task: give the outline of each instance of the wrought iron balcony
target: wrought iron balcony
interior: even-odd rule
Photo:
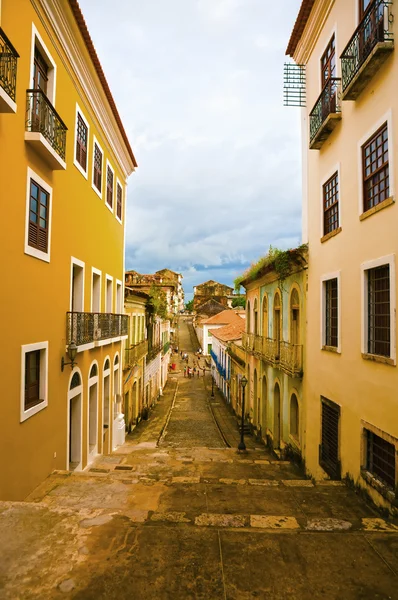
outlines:
[[[167,353],[170,347],[170,341],[167,341],[163,346],[162,352],[164,356]]]
[[[67,325],[66,340],[69,345],[73,340],[77,346],[124,336],[127,336],[129,315],[105,313],[67,312]]]
[[[373,0],[343,52],[341,56],[342,78],[342,100],[356,100],[367,84],[379,69],[381,64],[387,59],[394,46],[392,27],[393,17],[391,10],[392,0]]]
[[[11,112],[16,112],[16,91],[17,69],[17,61],[19,55],[2,29],[0,27],[0,112],[10,113]]]
[[[341,105],[340,101],[341,87],[341,78],[330,78],[325,85],[310,114],[310,149],[320,149],[333,130],[341,119]]]
[[[281,369],[289,375],[293,377],[303,377],[303,346],[289,343],[290,342],[280,341],[280,359],[279,364]]]
[[[125,353],[125,362],[124,367],[132,367],[136,365],[143,357],[147,355],[148,351],[148,340],[144,340],[133,345],[129,348],[126,348]]]
[[[242,342],[247,351],[261,359],[274,364],[279,361],[278,340],[249,333],[244,333],[243,335]]]
[[[148,362],[152,360],[162,351],[163,346],[161,343],[154,346],[152,346],[148,348],[147,361]]]
[[[29,89],[27,93],[26,124],[25,140],[33,145],[35,149],[50,165],[54,169],[65,169],[66,136],[67,128],[66,126],[45,94],[40,89]]]

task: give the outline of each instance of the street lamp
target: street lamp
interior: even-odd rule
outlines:
[[[65,362],[65,360],[63,356],[61,359],[61,371],[63,372],[65,364],[66,365],[71,365],[72,371],[76,364],[75,360],[78,349],[77,346],[73,340],[72,340],[68,346],[67,347],[67,354],[71,361],[72,362]]]
[[[215,367],[213,364],[212,369],[212,388],[211,397],[214,398],[214,375]]]
[[[242,451],[246,450],[246,446],[244,442],[244,420],[245,398],[245,388],[248,382],[247,378],[244,375],[241,380],[242,390],[242,407],[241,428],[241,439],[238,446],[238,450],[242,450]]]

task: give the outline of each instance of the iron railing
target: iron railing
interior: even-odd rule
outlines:
[[[368,9],[365,14],[343,52],[341,56],[342,78],[342,88],[344,92],[355,77],[377,44],[383,42],[391,43],[391,47],[393,47],[393,37],[392,28],[393,16],[390,9],[392,2],[391,0],[374,0]]]
[[[66,338],[69,345],[73,340],[77,346],[85,344],[117,337],[123,336],[128,334],[128,315],[108,313],[67,312],[67,329]]]
[[[162,352],[164,356],[168,351],[170,347],[170,341],[168,341],[163,345],[163,349]]]
[[[19,55],[2,29],[0,27],[0,85],[15,103],[16,99],[17,62]]]
[[[242,343],[246,350],[262,359],[272,363],[276,363],[279,361],[278,340],[250,333],[244,333],[242,339]]]
[[[152,346],[148,348],[147,361],[148,362],[152,360],[162,351],[163,346],[160,342],[158,345]]]
[[[340,92],[341,84],[341,78],[330,78],[326,83],[311,112],[310,113],[310,141],[311,143],[314,139],[329,115],[339,113],[341,112]]]
[[[65,161],[66,143],[66,134],[67,128],[66,126],[45,94],[40,89],[28,89],[27,94],[26,123],[26,130],[30,132],[38,132],[43,135],[50,145],[61,158]]]
[[[288,374],[293,376],[297,376],[301,377],[303,373],[303,345],[292,344],[288,342],[282,341],[280,343],[280,358],[279,360],[280,368]]]
[[[143,340],[135,344],[125,350],[125,367],[131,367],[137,364],[148,352],[148,340]]]

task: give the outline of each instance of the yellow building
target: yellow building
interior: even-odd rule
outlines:
[[[307,362],[304,393],[308,409],[306,440],[306,465],[315,478],[346,476],[366,491],[376,503],[387,508],[396,502],[398,434],[396,346],[396,267],[398,210],[395,206],[398,136],[398,58],[394,49],[394,2],[383,0],[303,0],[286,53],[305,69],[307,106],[302,109],[303,153],[303,219],[304,241],[309,241],[310,261],[308,284]]]
[[[303,344],[305,333],[305,291],[307,256],[306,246],[292,250],[271,252],[239,278],[239,284],[246,288],[246,331],[243,335],[242,345],[246,353],[246,377],[248,381],[245,394],[245,415],[257,436],[261,438],[280,456],[290,455],[305,458],[305,399],[303,394],[304,354]]]
[[[76,0],[17,0],[1,0],[0,5],[0,196],[3,213],[8,216],[1,240],[3,279],[0,300],[2,320],[2,346],[7,349],[1,368],[2,392],[1,409],[2,431],[0,446],[1,499],[21,500],[54,469],[84,469],[97,453],[108,453],[124,436],[120,431],[121,409],[121,341],[127,334],[127,316],[123,315],[124,241],[126,181],[136,166],[135,160],[78,4]]]

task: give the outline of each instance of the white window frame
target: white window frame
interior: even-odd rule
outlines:
[[[100,290],[99,297],[99,308],[98,312],[101,312],[101,301],[102,279],[102,272],[98,269],[94,267],[92,267],[91,274],[91,297],[90,308],[90,312],[97,312],[93,310],[94,290],[94,285],[93,287],[94,279],[94,274],[99,276],[99,286]]]
[[[341,282],[341,271],[335,271],[321,276],[321,287],[320,289],[321,307],[320,338],[320,346],[323,350],[326,346],[326,282],[332,279],[337,279],[338,295],[338,344],[336,350],[337,353],[341,353]]]
[[[337,23],[335,23],[329,32],[329,35],[325,37],[325,42],[321,49],[321,50],[318,56],[318,85],[319,93],[322,89],[322,81],[321,60],[323,55],[333,36],[334,36],[335,40],[335,46],[336,68],[336,78],[341,77],[340,72],[340,62],[338,52],[338,44]]]
[[[91,464],[97,454],[98,455],[99,438],[98,434],[99,426],[99,400],[100,396],[99,381],[99,365],[97,360],[93,360],[89,368],[88,373],[89,375],[87,387],[87,464]],[[96,434],[96,442],[94,450],[90,455],[89,445],[90,437],[89,429],[90,421],[90,390],[93,385],[97,385],[96,412],[97,429]],[[90,377],[90,373],[93,365],[97,365],[97,375]]]
[[[115,282],[116,282],[115,299],[115,310],[116,314],[122,314],[123,312],[123,284],[121,280],[116,279]],[[119,296],[118,298],[118,294],[119,292]]]
[[[48,406],[48,354],[49,342],[47,341],[22,345],[21,348],[21,363],[20,394],[20,422],[22,423]],[[25,409],[25,356],[27,353],[36,351],[40,350],[40,396],[44,398],[40,403],[26,410]]]
[[[74,146],[73,150],[74,154],[73,159],[73,163],[83,176],[88,180],[89,165],[90,139],[90,127],[88,122],[85,116],[77,102],[76,104],[75,121],[74,142]],[[76,159],[76,144],[77,138],[78,118],[79,114],[87,127],[87,158],[86,171],[80,164]]]
[[[363,146],[383,124],[387,122],[388,139],[389,179],[389,198],[395,199],[394,158],[394,135],[392,114],[392,110],[391,108],[371,126],[358,142],[357,147],[357,158],[358,162],[357,166],[358,172],[358,213],[360,217],[363,213],[368,211],[364,211],[363,178],[363,172],[362,149]]]
[[[52,187],[46,182],[34,171],[28,166],[27,171],[26,205],[25,232],[24,252],[26,254],[49,263],[50,261],[51,237],[51,225],[53,193]],[[48,227],[48,241],[47,252],[44,252],[33,247],[28,244],[29,222],[30,200],[30,183],[31,179],[37,182],[49,195]]]
[[[104,164],[104,152],[102,148],[95,135],[93,135],[92,158],[92,180],[91,184],[92,188],[102,201],[102,194],[104,186],[104,174],[103,170]],[[96,144],[102,155],[102,162],[101,185],[101,190],[100,192],[94,183],[94,164],[95,148]]]
[[[84,400],[83,379],[81,370],[76,365],[72,371],[69,378],[67,400],[67,426],[66,449],[66,469],[68,472],[70,468],[69,453],[69,445],[71,425],[70,420],[70,408],[71,400],[80,394],[81,397],[80,402],[80,460],[77,466],[74,470],[77,471],[81,471],[83,462],[83,410]],[[76,372],[79,374],[81,384],[72,389],[70,387],[72,379]]]
[[[114,168],[112,166],[108,159],[106,159],[106,167],[105,186],[105,190],[104,199],[106,207],[108,208],[111,213],[114,213],[115,203],[115,181],[116,181]],[[109,167],[113,174],[113,183],[112,202],[112,207],[110,207],[107,201],[107,179],[108,167]]]
[[[339,162],[331,169],[326,174],[321,181],[320,188],[320,238],[323,238],[325,235],[329,235],[324,233],[324,203],[323,188],[326,182],[337,172],[338,182],[339,202],[338,200],[339,207],[338,205],[339,211],[338,228],[342,228],[341,199],[341,163]]]
[[[121,182],[117,176],[116,178],[116,190],[115,201],[116,199],[115,214],[116,219],[121,225],[123,222],[124,202],[124,188]],[[119,185],[122,191],[122,207],[121,220],[117,215],[117,191]]]
[[[73,274],[73,266],[75,265],[81,267],[83,271],[82,278],[82,289],[81,293],[82,301],[82,311],[80,312],[84,312],[84,301],[85,297],[84,292],[85,292],[84,288],[85,280],[85,263],[82,261],[72,256],[71,259],[70,282],[70,311],[72,311],[72,305],[73,303],[72,298],[73,284],[72,286]]]
[[[113,303],[113,277],[108,274],[106,274],[105,279],[105,312],[108,313],[112,313]],[[108,294],[108,281],[112,282],[111,283],[111,295],[110,293],[111,301],[111,306],[109,311],[109,309],[108,303],[109,305]]]
[[[36,44],[40,52],[46,60],[51,66],[48,73],[47,92],[47,98],[55,108],[56,87],[57,73],[57,66],[47,47],[34,24],[32,22],[31,51],[29,84],[27,89],[31,89],[33,84],[34,64],[34,55]]]
[[[381,360],[388,357],[396,366],[396,286],[395,263],[395,255],[391,254],[383,257],[361,263],[361,346],[362,354],[370,356],[378,356],[380,355],[373,355],[368,353],[368,304],[367,300],[368,294],[368,280],[366,271],[382,266],[389,265],[390,288],[390,356],[386,357],[380,356]]]

